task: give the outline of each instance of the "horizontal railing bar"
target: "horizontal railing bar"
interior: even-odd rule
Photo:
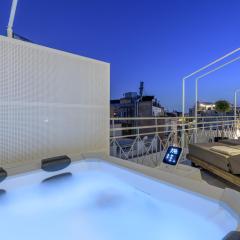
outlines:
[[[180,124],[176,125],[158,125],[142,126],[129,127],[117,128],[111,128],[110,131],[115,131],[128,130],[132,130],[136,129],[134,130],[141,129],[155,128],[166,127],[176,126],[189,125],[187,124]]]
[[[156,120],[160,119],[158,120],[165,119],[177,119],[181,120],[184,118],[180,116],[181,117],[120,117],[110,118],[111,121],[116,121],[120,120],[118,121],[129,120]],[[232,118],[235,116],[233,115],[229,116],[198,116],[197,119],[201,119],[216,118]],[[185,121],[187,119],[195,119],[194,115],[193,117],[184,117]],[[239,118],[239,116],[236,117]]]
[[[210,131],[219,131],[217,130],[221,131],[219,129],[213,130],[211,128],[212,126],[206,127],[205,126],[196,128],[195,127],[183,130],[184,129],[177,129],[173,131],[174,130],[164,131],[159,131],[144,133],[133,134],[127,135],[116,136],[112,136],[112,138],[110,135],[110,139],[115,139],[126,138],[140,136],[152,135],[156,135],[162,133],[180,132],[185,131],[185,132],[187,131],[199,129],[204,129],[208,130],[206,128],[210,128],[209,130]],[[224,126],[232,126],[232,124],[227,124]],[[217,125],[213,127],[219,127],[223,125]]]
[[[178,127],[187,126],[193,124],[201,125],[216,124],[220,123],[224,125],[226,125],[226,123],[233,123],[239,121],[237,120],[230,120],[224,121],[218,120],[220,121],[203,122],[199,122],[195,123],[194,122],[182,124],[169,125],[167,124],[159,125],[141,126],[126,127],[116,128],[114,127],[110,128],[111,133],[112,132],[116,131],[133,130],[137,130],[153,128],[173,127]]]

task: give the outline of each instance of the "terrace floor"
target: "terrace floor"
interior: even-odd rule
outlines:
[[[236,186],[237,185],[232,184],[225,180],[205,170],[201,170],[202,179],[208,183],[208,184],[213,185],[220,188],[231,188],[235,190],[240,192],[240,187]]]
[[[227,181],[212,173],[203,169],[201,169],[201,173],[202,179],[208,183],[208,184],[221,188],[230,188],[240,192],[240,187],[237,186]],[[183,162],[185,163],[183,164],[191,165],[191,161],[187,160]]]

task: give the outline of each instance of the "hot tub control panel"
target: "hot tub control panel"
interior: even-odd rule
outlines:
[[[168,147],[167,151],[163,159],[163,163],[173,165],[177,165],[178,162],[180,158],[182,152],[182,148],[171,146],[169,147]]]

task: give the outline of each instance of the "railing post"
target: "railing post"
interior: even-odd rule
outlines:
[[[158,127],[157,129],[158,122],[156,116],[155,119],[155,149],[156,153],[155,151],[156,157],[156,162],[158,162]]]
[[[116,158],[117,156],[117,145],[115,141],[116,141],[115,134],[115,119],[112,119],[112,124],[113,132],[112,130],[113,136],[113,154]]]
[[[237,116],[237,97],[239,92],[240,94],[240,89],[236,89],[238,90],[235,90],[234,101],[234,125],[236,136],[237,138],[238,136],[238,127],[237,123],[238,125]]]
[[[236,133],[238,134],[236,134],[239,139],[240,136],[240,131],[239,133],[240,129],[239,130],[240,122],[240,118],[238,116],[237,123],[237,129]]]
[[[185,146],[185,124],[184,126],[185,122],[185,82],[186,78],[183,78],[182,81],[182,125],[181,140],[181,146],[183,150]]]
[[[197,143],[198,125],[198,78],[196,78],[195,85],[195,132],[194,139],[194,143]]]
[[[139,139],[139,126],[137,129],[137,142],[136,140],[137,144],[137,164],[139,161],[139,144],[140,146]]]

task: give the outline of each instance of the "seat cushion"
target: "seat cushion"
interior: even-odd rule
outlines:
[[[229,147],[231,146],[214,146],[210,148],[210,150],[220,153],[230,156],[233,156],[240,155],[240,149]]]

